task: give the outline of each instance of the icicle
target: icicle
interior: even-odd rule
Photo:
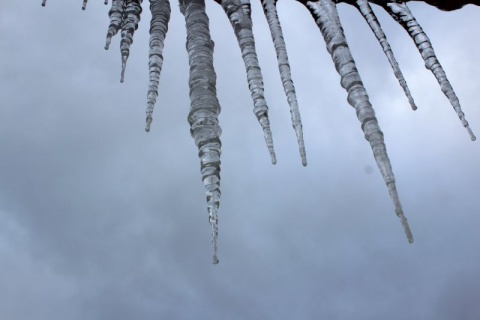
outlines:
[[[302,123],[295,92],[295,89],[291,75],[287,52],[282,30],[276,8],[276,0],[261,0],[262,4],[268,23],[276,52],[280,74],[283,85],[290,107],[290,109],[292,124],[296,134],[303,166],[307,166],[305,147],[303,137]]]
[[[467,130],[472,141],[477,140],[466,120],[458,99],[443,69],[436,56],[430,41],[426,34],[418,23],[405,3],[389,3],[382,5],[396,21],[403,26],[415,43],[423,59],[424,59],[426,68],[431,70],[440,85],[442,91],[446,95],[462,123],[462,124]]]
[[[149,133],[152,120],[152,115],[158,94],[159,80],[163,62],[163,56],[162,54],[164,46],[164,42],[168,28],[168,23],[170,19],[171,10],[169,0],[150,0],[150,8],[152,16],[150,27],[150,39],[149,43],[150,47],[149,56],[149,85],[147,97],[146,122],[145,130]]]
[[[108,0],[105,0],[104,3],[106,5],[108,5]]]
[[[219,262],[217,255],[218,221],[217,213],[220,199],[220,165],[221,143],[220,139],[221,131],[218,121],[218,116],[220,112],[220,106],[216,94],[216,75],[213,64],[213,52],[214,44],[210,37],[208,17],[205,12],[205,5],[204,0],[180,0],[180,10],[185,17],[187,33],[187,41],[186,45],[189,58],[190,72],[189,82],[191,106],[188,118],[191,128],[191,134],[199,151],[202,179],[205,186],[208,207],[209,219],[212,228],[213,260],[214,265]]]
[[[127,0],[125,10],[124,16],[124,20],[121,28],[122,28],[120,47],[121,52],[122,64],[121,77],[120,82],[123,83],[124,82],[124,78],[127,60],[128,60],[130,47],[133,42],[133,36],[135,31],[138,27],[142,10],[141,4],[143,0]]]
[[[411,107],[414,110],[418,109],[415,103],[405,80],[397,62],[385,35],[378,20],[375,15],[367,0],[356,0],[355,5],[367,22],[381,45],[393,70],[396,77],[404,91],[404,92],[408,99]]]
[[[85,10],[86,8],[86,7],[88,0],[83,0],[82,10]]]
[[[126,0],[112,0],[112,4],[108,14],[110,19],[110,24],[108,28],[106,39],[105,49],[108,50],[111,42],[112,37],[116,35],[120,29],[122,25],[124,20],[124,16],[126,5]]]
[[[46,4],[46,0],[42,0],[41,6],[42,5],[44,8]]]
[[[254,101],[254,112],[264,132],[265,139],[271,158],[272,163],[276,164],[276,157],[274,149],[273,142],[268,116],[268,108],[264,96],[264,90],[263,79],[257,57],[252,29],[252,22],[250,14],[250,4],[249,0],[214,0],[221,4],[231,23],[238,41],[247,72],[247,78],[252,97]]]
[[[325,40],[328,51],[331,55],[337,71],[341,77],[341,84],[348,92],[348,103],[355,108],[359,120],[366,139],[370,144],[374,154],[375,159],[387,186],[394,205],[396,214],[400,219],[404,228],[405,233],[409,242],[413,242],[413,238],[407,220],[404,215],[396,188],[394,176],[383,139],[383,134],[379,126],[373,109],[356,67],[345,37],[343,31],[335,4],[332,0],[320,0],[316,1],[309,1],[305,3],[307,7],[316,21]]]

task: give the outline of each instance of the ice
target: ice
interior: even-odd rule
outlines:
[[[116,35],[120,29],[124,20],[124,14],[126,6],[126,0],[112,0],[111,8],[108,13],[110,19],[110,23],[108,29],[106,39],[105,49],[108,50],[111,42],[112,37]]]
[[[41,5],[44,6],[46,5],[46,0],[42,0],[42,1]]]
[[[276,0],[262,0],[262,4],[269,27],[276,52],[280,74],[284,89],[289,103],[292,123],[292,125],[295,131],[302,163],[305,167],[307,165],[306,152],[303,137],[303,132],[301,119],[295,89],[291,75],[287,52],[282,30],[276,8]]]
[[[378,20],[375,15],[367,0],[356,0],[355,5],[361,13],[369,25],[371,29],[374,33],[387,57],[396,77],[409,101],[410,105],[413,110],[417,109],[415,103],[402,73],[385,35]]]
[[[458,99],[446,75],[446,74],[436,56],[433,48],[429,39],[405,3],[390,3],[382,5],[388,12],[409,34],[412,39],[415,43],[425,63],[426,68],[432,71],[440,86],[442,91],[448,98],[463,125],[467,130],[472,141],[477,140],[469,125],[462,110]]]
[[[212,262],[215,264],[219,263],[217,250],[218,228],[218,217],[217,213],[220,200],[220,167],[221,143],[220,139],[221,131],[218,120],[218,116],[221,109],[216,94],[216,75],[213,64],[213,52],[214,44],[210,37],[209,20],[206,14],[204,0],[180,0],[180,9],[185,18],[187,33],[187,50],[189,59],[190,71],[189,81],[191,105],[188,120],[191,127],[190,131],[199,152],[202,180],[205,186],[209,219],[212,230],[213,258]]]
[[[164,42],[168,28],[168,23],[170,19],[171,10],[169,0],[150,0],[150,9],[152,16],[150,26],[150,39],[149,44],[150,48],[149,55],[149,84],[147,98],[146,121],[145,131],[149,132],[152,120],[153,120],[152,115],[158,94],[159,80],[163,62],[163,54]]]
[[[380,129],[374,111],[362,82],[349,48],[341,25],[335,3],[331,0],[321,0],[317,1],[309,1],[305,4],[310,11],[316,22],[324,38],[328,51],[331,55],[337,71],[341,77],[341,85],[348,93],[348,103],[355,108],[357,116],[359,120],[366,139],[370,144],[376,161],[387,186],[394,205],[396,214],[400,219],[409,242],[413,243],[413,237],[401,205],[396,188],[394,175],[391,166],[387,153],[382,131]]]
[[[126,5],[124,15],[124,19],[121,28],[122,29],[120,46],[122,62],[122,66],[121,77],[120,82],[124,83],[124,78],[127,60],[128,60],[130,49],[130,47],[133,42],[133,36],[135,31],[138,27],[142,10],[141,4],[143,0],[126,0]]]
[[[86,7],[88,0],[83,0],[82,10],[85,10],[86,8]]]
[[[265,139],[271,158],[272,163],[276,164],[276,157],[273,144],[273,140],[268,117],[268,107],[265,100],[263,79],[256,52],[254,38],[252,30],[252,22],[250,13],[251,9],[249,0],[216,0],[222,7],[226,13],[233,28],[239,44],[247,73],[247,78],[249,86],[254,103],[254,113],[262,127]]]

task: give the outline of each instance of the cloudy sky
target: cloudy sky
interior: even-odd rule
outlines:
[[[144,132],[148,66],[148,3],[135,37],[124,83],[120,84],[119,39],[115,38],[109,52],[103,49],[108,22],[108,9],[101,0],[89,2],[86,12],[81,10],[81,1],[49,1],[44,9],[38,1],[2,1],[0,20],[2,31],[0,71],[0,320],[155,319],[480,319],[480,276],[480,197],[479,142],[472,142],[406,33],[387,15],[375,8],[420,110],[412,111],[370,29],[353,7],[343,4],[338,7],[349,43],[383,129],[403,205],[416,241],[409,245],[354,112],[348,103],[322,38],[308,12],[298,2],[282,1],[278,5],[301,110],[309,165],[304,169],[300,160],[270,36],[260,5],[253,2],[254,30],[263,73],[278,163],[272,166],[261,131],[254,116],[241,55],[227,19],[219,5],[210,0],[207,4],[213,38],[223,133],[222,192],[220,211],[219,266],[211,263],[210,231],[196,148],[188,131],[188,70],[184,22],[176,4],[172,4],[172,18],[166,42],[159,97],[150,134]],[[480,7],[467,6],[460,11],[445,13],[421,3],[413,3],[411,9],[431,39],[475,133],[480,136],[480,111],[478,97]]]

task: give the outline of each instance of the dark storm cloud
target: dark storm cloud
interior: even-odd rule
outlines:
[[[467,135],[407,35],[384,14],[378,13],[420,110],[412,112],[368,26],[352,7],[338,6],[349,42],[383,129],[403,204],[417,242],[408,245],[367,145],[317,28],[306,10],[296,3],[278,3],[303,119],[309,167],[302,168],[286,100],[282,90],[268,28],[257,2],[252,5],[259,58],[264,74],[278,164],[271,167],[261,130],[255,120],[240,54],[227,19],[217,4],[208,2],[217,71],[222,127],[222,197],[220,209],[220,265],[210,265],[210,234],[196,149],[188,131],[188,71],[183,18],[172,3],[172,20],[166,42],[159,98],[150,134],[144,133],[147,79],[148,18],[145,14],[136,34],[126,73],[126,83],[119,85],[120,57],[117,38],[106,53],[103,48],[108,8],[92,0],[84,13],[77,4],[52,2],[42,9],[39,3],[9,2],[0,14],[2,29],[7,31],[1,44],[0,139],[0,319],[9,319],[209,319],[314,319],[322,317],[334,319],[474,318],[479,314],[473,299],[479,295],[475,272],[480,266],[478,225],[479,147]],[[478,7],[445,14],[422,4],[411,4],[412,10],[428,33],[462,103],[474,131],[480,134],[475,58],[480,50],[474,30],[478,30]]]

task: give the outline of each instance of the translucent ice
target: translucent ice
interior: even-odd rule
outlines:
[[[342,87],[348,92],[348,101],[351,106],[355,108],[357,116],[359,120],[366,139],[370,144],[376,161],[387,186],[394,205],[396,214],[400,219],[409,243],[413,242],[413,237],[401,205],[396,188],[394,176],[388,156],[383,138],[383,134],[378,124],[374,111],[362,82],[349,48],[341,25],[335,3],[331,0],[320,0],[316,1],[307,1],[306,5],[314,18],[324,38],[328,51],[331,55],[337,71],[340,74]]]
[[[145,131],[149,132],[152,119],[152,115],[158,94],[159,80],[163,62],[163,54],[164,42],[168,28],[168,23],[170,19],[171,10],[169,0],[150,0],[150,8],[152,16],[150,26],[150,39],[149,44],[150,48],[149,55],[149,84],[147,98],[146,121]]]
[[[204,0],[180,0],[180,9],[185,18],[187,33],[187,50],[189,59],[190,71],[189,81],[191,105],[188,117],[191,134],[199,151],[202,179],[205,186],[209,219],[212,228],[213,260],[214,265],[219,262],[217,255],[218,223],[218,217],[217,212],[220,200],[220,167],[221,143],[220,139],[221,131],[218,120],[218,116],[220,112],[220,106],[216,94],[216,75],[213,64],[213,52],[214,44],[210,36],[208,17],[205,12],[205,5]]]
[[[262,127],[265,139],[271,158],[272,163],[276,164],[276,157],[273,144],[273,140],[268,117],[268,107],[265,100],[263,79],[257,57],[254,38],[252,30],[252,22],[250,13],[251,9],[249,0],[215,0],[220,3],[227,15],[233,28],[239,44],[247,73],[247,78],[249,86],[254,103],[254,113]]]
[[[282,30],[276,8],[276,0],[262,0],[262,4],[269,27],[276,52],[279,70],[285,93],[290,106],[292,125],[295,131],[302,163],[305,167],[307,163],[304,141],[303,138],[303,132],[301,120],[295,89],[291,75],[287,52]]]

